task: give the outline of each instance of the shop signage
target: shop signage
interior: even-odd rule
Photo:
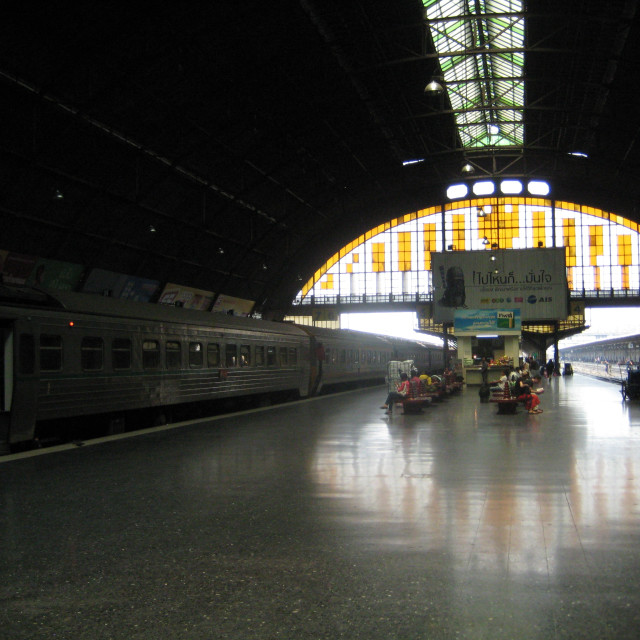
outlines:
[[[518,335],[521,331],[521,315],[519,309],[491,309],[487,310],[477,309],[459,309],[454,312],[454,330],[456,335],[474,335],[485,334],[508,335]]]

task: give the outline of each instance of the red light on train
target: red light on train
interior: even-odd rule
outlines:
[[[69,327],[73,327],[74,326],[74,322],[73,321],[69,321]]]

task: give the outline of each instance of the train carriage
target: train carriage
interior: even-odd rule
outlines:
[[[420,369],[441,370],[442,349],[417,342],[353,331],[312,328],[153,304],[68,292],[52,292],[0,285],[0,330],[2,338],[0,353],[0,446],[5,453],[11,445],[33,440],[41,429],[77,421],[81,422],[78,437],[85,437],[89,423],[108,433],[124,430],[125,421],[133,415],[138,428],[185,415],[192,407],[213,402],[278,400],[313,395],[338,386],[383,382],[388,360],[412,359]]]
[[[33,439],[37,422],[80,416],[101,415],[121,424],[123,414],[130,410],[159,408],[220,398],[254,395],[294,394],[303,397],[308,394],[309,363],[308,340],[304,332],[293,325],[255,320],[72,293],[56,293],[55,297],[14,290],[9,293],[4,286],[4,296],[0,296],[0,321],[3,333],[2,402],[0,424],[5,440],[14,443]]]

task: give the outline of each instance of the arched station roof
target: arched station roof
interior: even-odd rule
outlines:
[[[640,76],[637,4],[634,0],[549,2],[402,0],[284,0],[275,3],[243,2],[130,4],[12,2],[0,26],[0,150],[2,157],[0,200],[1,250],[187,285],[254,301],[263,309],[286,307],[329,256],[376,225],[443,202],[447,184],[483,177],[545,179],[552,185],[552,197],[603,209],[637,222],[640,218],[640,152],[635,114]],[[433,78],[443,91],[424,91]]]

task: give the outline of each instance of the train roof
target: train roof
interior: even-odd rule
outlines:
[[[356,340],[374,341],[378,341],[382,344],[388,344],[390,341],[389,337],[383,335],[347,329],[331,329],[322,327],[306,326],[300,325],[300,328],[310,335],[311,335],[320,340],[324,339],[333,338],[336,336],[336,332],[339,332],[340,336]]]
[[[620,335],[578,344],[564,346],[559,348],[559,351],[572,350],[597,346],[600,346],[621,341],[630,342],[628,341],[640,342],[640,334],[631,334],[627,335]]]
[[[280,323],[218,313],[186,309],[179,307],[115,298],[92,294],[0,285],[0,304],[38,309],[48,309],[52,311],[66,311],[72,313],[94,315],[104,317],[141,320],[152,322],[167,322],[241,330],[255,330],[258,325],[261,331],[300,336],[305,334],[297,326],[287,323]]]

